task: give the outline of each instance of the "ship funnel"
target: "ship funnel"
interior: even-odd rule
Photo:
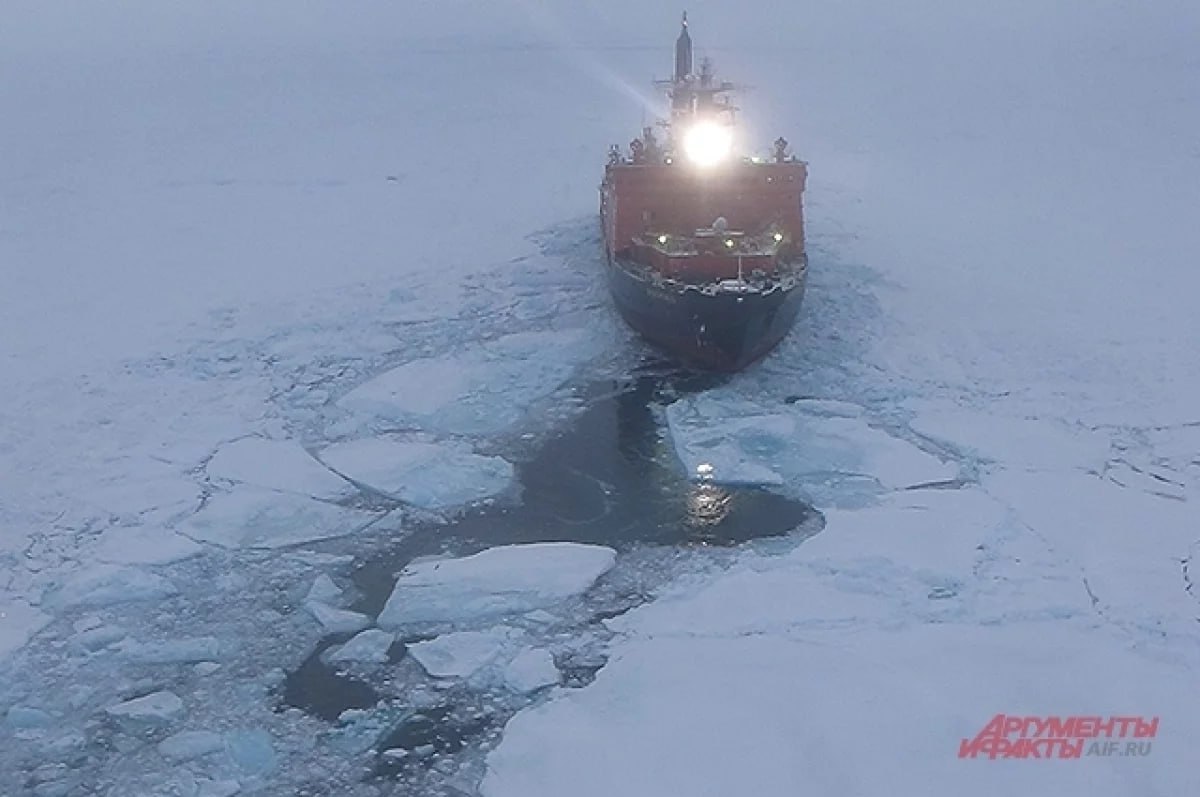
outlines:
[[[686,10],[683,14],[681,32],[676,43],[674,80],[678,82],[685,80],[692,72],[693,67],[692,44],[688,30]]]

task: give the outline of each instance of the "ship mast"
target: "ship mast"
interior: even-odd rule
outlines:
[[[729,82],[715,80],[711,61],[706,57],[701,60],[699,75],[695,73],[692,41],[690,35],[686,10],[682,17],[681,30],[675,45],[675,62],[673,78],[668,81],[658,81],[658,85],[665,87],[670,101],[671,113],[670,126],[682,128],[698,121],[709,120],[732,126],[735,109],[724,95],[736,89],[735,85]]]

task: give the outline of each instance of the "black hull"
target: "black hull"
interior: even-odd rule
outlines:
[[[793,326],[802,303],[806,273],[802,269],[795,280],[762,292],[702,291],[696,288],[657,284],[635,266],[623,264],[619,258],[611,258],[607,269],[611,292],[616,306],[628,324],[643,337],[685,363],[705,369],[730,372],[740,370],[764,356],[786,336]]]

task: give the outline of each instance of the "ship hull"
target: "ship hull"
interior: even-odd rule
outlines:
[[[658,283],[644,276],[644,271],[616,256],[609,258],[608,279],[615,306],[628,324],[643,337],[684,363],[706,369],[731,372],[741,370],[770,352],[791,330],[799,312],[805,288],[805,273],[802,269],[795,279],[765,291],[703,291],[694,286],[688,288]]]

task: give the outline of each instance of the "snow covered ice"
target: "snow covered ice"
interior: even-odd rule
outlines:
[[[330,662],[339,663],[350,662],[383,663],[388,661],[388,653],[395,640],[395,634],[376,629],[368,629],[360,632],[330,653],[327,658]]]
[[[157,724],[167,724],[183,711],[183,703],[177,695],[169,691],[161,691],[126,701],[105,709],[109,715],[118,718]]]
[[[490,497],[506,489],[513,480],[513,467],[502,458],[476,455],[465,445],[374,438],[350,441],[332,446],[321,453],[322,459],[332,467],[354,481],[387,496],[430,510],[446,509]]]
[[[288,492],[297,492],[317,499],[334,500],[350,497],[356,492],[354,487],[322,465],[295,442],[248,437],[221,447],[208,462],[207,471],[210,477]]]
[[[405,568],[378,619],[379,626],[388,630],[415,624],[474,622],[551,607],[566,599],[584,592],[614,564],[615,551],[607,547],[565,543],[543,543],[491,548],[468,557],[420,562]]]
[[[431,676],[442,678],[471,676],[498,657],[511,636],[511,630],[503,626],[485,631],[465,631],[448,633],[427,641],[418,642],[409,646],[409,652]]]
[[[179,526],[179,532],[192,539],[227,547],[277,548],[352,534],[370,524],[378,516],[298,496],[272,492],[255,488],[236,488],[233,492],[213,494],[200,511]]]
[[[446,357],[417,359],[373,379],[340,399],[340,405],[355,412],[392,421],[418,424],[421,428],[455,434],[501,433],[522,419],[533,401],[552,392],[572,374],[573,363],[599,350],[595,338],[583,329],[556,331],[519,333],[469,347]],[[541,356],[552,348],[557,356]]]

